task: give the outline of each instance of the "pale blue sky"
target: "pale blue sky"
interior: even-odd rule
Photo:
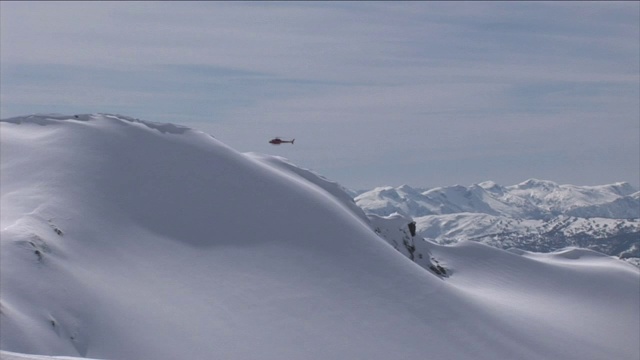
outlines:
[[[0,6],[1,118],[34,113],[118,113],[146,120],[176,123],[202,130],[242,152],[252,151],[279,155],[353,189],[402,184],[425,187],[475,183],[490,179],[507,186],[532,178],[584,185],[625,181],[640,186],[640,3],[634,2],[17,2],[1,1]],[[273,136],[296,137],[295,145],[272,146],[266,143]]]

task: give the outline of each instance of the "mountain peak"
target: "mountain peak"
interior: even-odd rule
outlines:
[[[478,185],[483,188],[488,189],[496,187],[501,187],[496,182],[489,180],[487,181],[481,182],[476,185]]]
[[[617,182],[605,186],[609,187],[613,192],[614,192],[620,195],[625,196],[631,195],[637,191],[632,185],[627,182]]]
[[[540,188],[546,190],[551,190],[557,188],[559,185],[553,181],[536,179],[535,178],[531,178],[515,186],[521,189],[525,189]]]
[[[485,181],[478,184],[476,185],[478,186],[486,191],[497,194],[501,194],[504,193],[504,188],[500,185],[493,181]]]
[[[422,192],[421,191],[420,189],[417,189],[405,184],[403,184],[397,188],[397,190],[410,195],[418,195]]]

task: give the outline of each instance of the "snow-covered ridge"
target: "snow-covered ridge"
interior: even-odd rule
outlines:
[[[12,352],[4,351],[0,350],[0,360],[78,360],[82,359],[87,360],[93,360],[88,358],[71,357],[63,356],[44,356],[40,355],[24,354]]]
[[[117,123],[122,123],[126,122],[134,124],[138,124],[164,133],[175,134],[182,134],[187,131],[192,130],[188,127],[167,123],[161,123],[142,120],[124,115],[110,114],[79,114],[71,116],[58,114],[48,114],[21,116],[1,120],[8,123],[21,124],[35,124],[45,126],[55,124],[60,121],[80,121],[105,120]]]
[[[640,331],[637,326],[640,274],[637,269],[610,257],[565,250],[557,256],[507,252],[469,241],[445,247],[411,235],[411,216],[365,217],[339,185],[274,156],[239,153],[205,133],[171,124],[159,124],[113,115],[30,116],[1,120],[0,315],[0,357],[12,360],[16,358],[39,359],[28,354],[121,360],[136,359],[377,359],[429,357],[448,359],[557,359],[562,360],[637,359],[640,354],[636,346]]]

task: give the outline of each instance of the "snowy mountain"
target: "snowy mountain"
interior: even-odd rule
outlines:
[[[387,215],[395,211],[413,216],[439,215],[461,213],[479,213],[527,219],[543,219],[565,214],[580,217],[600,217],[620,219],[640,217],[640,192],[636,192],[627,182],[601,186],[587,186],[559,185],[553,182],[531,179],[517,185],[504,187],[490,181],[466,187],[459,185],[429,189],[415,189],[407,185],[396,187],[381,187],[359,194],[356,198],[356,203],[370,213],[381,215]]]
[[[450,247],[423,240],[414,232],[411,216],[366,216],[340,185],[275,156],[239,153],[207,134],[178,125],[153,123],[118,115],[35,115],[1,120],[0,355],[2,359],[48,359],[53,355],[100,359],[380,359],[420,357],[450,359],[638,359],[640,332],[640,272],[633,266],[597,252],[572,248],[548,254],[501,250],[474,242],[461,242]]]
[[[515,247],[523,250],[549,252],[571,246],[582,247],[625,258],[639,258],[631,261],[640,265],[640,192],[636,192],[628,183],[620,183],[598,186],[559,185],[553,182],[531,179],[517,185],[504,187],[490,181],[465,187],[460,185],[430,189],[415,189],[405,185],[398,187],[381,187],[362,193],[355,198],[356,203],[368,213],[384,217],[396,213],[416,219],[418,235],[442,244],[449,244],[464,240],[473,240],[504,249]]]

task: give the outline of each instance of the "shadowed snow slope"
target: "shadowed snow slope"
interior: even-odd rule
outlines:
[[[469,242],[450,247],[429,244],[432,255],[451,272],[449,278],[440,278],[410,261],[374,233],[366,219],[335,184],[277,158],[238,153],[206,134],[176,125],[147,122],[116,115],[41,116],[2,119],[2,167],[0,347],[4,358],[16,353],[116,359],[389,359],[393,358],[492,359],[637,359],[640,329],[638,269],[597,253],[570,250],[552,255],[516,254]]]

